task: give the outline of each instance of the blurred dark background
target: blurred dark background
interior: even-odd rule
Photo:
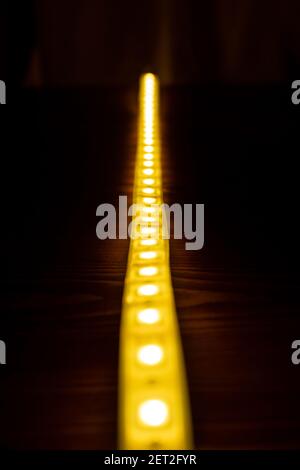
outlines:
[[[0,338],[7,342],[7,366],[0,368],[0,448],[100,449],[116,447],[117,403],[118,341],[122,294],[129,240],[99,242],[95,235],[97,206],[104,202],[116,203],[119,194],[131,196],[136,140],[138,77],[143,70],[157,71],[162,81],[161,102],[164,190],[166,202],[205,203],[205,246],[199,253],[184,251],[184,240],[171,240],[172,277],[190,388],[196,447],[203,449],[288,449],[300,447],[300,369],[291,364],[291,343],[300,336],[299,255],[299,184],[298,159],[300,108],[291,104],[291,81],[300,79],[300,1],[256,0],[171,0],[137,1],[65,0],[11,1],[0,2],[0,78],[8,83],[8,105],[1,107],[0,120],[1,137]]]
[[[150,2],[134,0],[112,2],[108,0],[25,0],[17,4],[12,1],[6,0],[1,3],[0,54],[0,75],[4,80],[25,84],[54,85],[65,86],[106,84],[123,84],[134,83],[138,75],[147,67],[158,72],[163,84],[220,81],[238,83],[247,83],[293,79],[299,70],[300,60],[300,32],[298,21],[300,14],[300,3],[296,0],[154,0]]]

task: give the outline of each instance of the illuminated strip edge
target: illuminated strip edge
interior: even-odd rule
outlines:
[[[119,393],[119,449],[192,449],[192,431],[184,363],[174,301],[169,264],[169,240],[157,240],[158,249],[151,246],[141,247],[139,241],[131,240],[129,252],[123,300],[120,338]],[[138,144],[134,185],[133,202],[139,204],[149,199],[156,198],[160,205],[163,201],[160,154],[159,111],[159,86],[157,77],[151,74],[141,76],[139,100],[140,104],[138,130]],[[141,190],[152,186],[143,182],[145,168],[153,168],[154,192]],[[141,276],[139,269],[155,265],[158,269],[153,276]],[[162,229],[161,216],[158,220],[159,231]],[[152,251],[158,255],[153,262]],[[145,166],[145,162],[153,162],[152,166]],[[148,256],[139,256],[144,252]]]

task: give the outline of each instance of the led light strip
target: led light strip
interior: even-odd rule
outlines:
[[[162,207],[162,184],[160,154],[159,109],[159,82],[157,77],[151,74],[141,76],[139,102],[138,142],[133,201],[137,208],[133,215],[131,239],[123,301],[120,340],[119,405],[119,448],[124,449],[192,449],[192,433],[184,364],[174,302],[169,263],[169,242],[162,237],[163,230]]]

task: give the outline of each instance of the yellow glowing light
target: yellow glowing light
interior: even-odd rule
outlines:
[[[134,220],[134,234],[136,238],[131,240],[128,259],[122,308],[120,339],[119,396],[119,447],[126,450],[141,449],[170,449],[192,449],[192,433],[184,364],[172,286],[169,259],[169,241],[162,238],[163,230],[162,203],[163,205],[161,166],[161,153],[159,111],[159,80],[154,74],[146,74],[141,77],[139,99],[138,136],[133,195],[133,201],[138,207]]]
[[[141,218],[141,222],[146,223],[153,223],[157,221],[157,218],[148,216],[145,216]]]
[[[144,197],[143,200],[144,203],[147,204],[154,204],[156,201],[156,199],[151,197]]]
[[[152,239],[147,239],[143,240],[140,240],[140,245],[143,246],[154,246],[158,244],[158,240]]]
[[[148,267],[144,267],[139,269],[139,275],[144,276],[153,276],[157,274],[158,272],[158,268],[154,266],[150,266]]]
[[[163,354],[163,349],[158,345],[153,344],[149,344],[142,347],[138,350],[138,360],[143,364],[150,365],[148,366],[153,366],[158,364],[162,361],[164,353]]]
[[[142,296],[152,296],[156,295],[159,291],[159,289],[157,285],[153,284],[144,284],[138,288],[138,294]]]
[[[138,314],[138,319],[140,323],[143,323],[151,325],[156,323],[159,322],[160,318],[159,310],[155,308],[148,308],[141,310]]]
[[[146,206],[146,205],[141,208],[141,212],[145,214],[159,214],[159,207],[155,205],[151,206]]]
[[[155,399],[156,400],[149,400],[144,402],[140,405],[138,414],[140,419],[142,423],[148,426],[155,427],[164,425],[167,421],[169,414],[169,410],[167,405],[164,401]]]
[[[148,185],[150,186],[155,184],[155,179],[151,178],[147,178],[143,179],[143,184]]]
[[[143,169],[143,174],[147,176],[150,176],[154,174],[154,170],[152,169]]]
[[[141,227],[141,231],[140,229],[142,235],[148,236],[150,235],[157,234],[158,231],[156,227]]]
[[[139,254],[139,258],[145,260],[155,259],[157,256],[157,252],[153,251],[144,251],[146,252],[142,252]]]
[[[155,190],[154,188],[146,187],[147,188],[143,188],[142,191],[144,194],[154,194]]]

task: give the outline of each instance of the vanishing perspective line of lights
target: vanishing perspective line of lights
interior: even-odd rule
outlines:
[[[169,241],[162,238],[163,222],[161,207],[163,202],[160,154],[159,103],[159,80],[154,74],[145,74],[140,78],[138,140],[133,201],[139,207],[133,216],[131,237],[123,301],[120,340],[119,400],[119,448],[124,449],[192,449],[192,436],[189,404],[184,363],[173,295],[169,263]]]

